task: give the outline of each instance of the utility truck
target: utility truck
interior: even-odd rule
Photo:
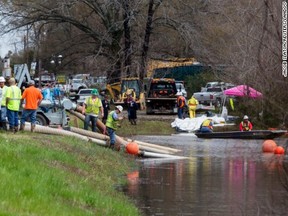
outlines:
[[[153,79],[148,79],[146,85],[145,83],[144,87],[146,90],[147,97],[146,98],[146,113],[149,114],[176,114],[177,112],[177,95],[176,97],[177,90],[176,86],[175,79],[165,78],[151,78]]]

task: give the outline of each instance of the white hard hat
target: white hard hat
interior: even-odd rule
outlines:
[[[246,114],[243,118],[244,120],[248,120],[249,119],[247,115]]]
[[[5,82],[5,80],[3,76],[0,77],[0,82]]]
[[[123,111],[123,107],[120,105],[116,106],[116,107],[121,113]]]
[[[182,96],[182,93],[181,92],[177,92],[176,95],[177,96]]]
[[[35,85],[35,81],[34,80],[30,80],[28,83],[28,85]]]

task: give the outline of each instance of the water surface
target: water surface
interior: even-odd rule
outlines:
[[[288,159],[287,156],[280,156],[272,154],[262,153],[262,146],[263,140],[244,140],[222,139],[199,139],[195,137],[186,135],[176,135],[172,136],[139,136],[134,139],[157,144],[159,144],[183,150],[178,155],[190,157],[189,159],[181,160],[159,159],[150,159],[140,160],[140,169],[128,174],[129,185],[124,189],[125,193],[133,199],[144,215],[195,215],[200,216],[204,215],[211,216],[217,215],[221,216],[244,215],[250,216],[261,215],[288,215],[288,176],[285,170]],[[287,139],[277,139],[277,144],[286,148]]]

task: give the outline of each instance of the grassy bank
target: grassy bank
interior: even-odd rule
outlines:
[[[126,118],[120,122],[120,126],[117,131],[117,135],[123,136],[125,137],[129,137],[137,135],[170,135],[173,133],[175,133],[175,129],[171,127],[171,122],[174,120],[167,120],[161,119],[157,120],[141,119],[141,118],[137,120],[137,124],[135,125],[131,125],[131,124],[127,118]],[[71,121],[70,119],[69,125],[76,127],[83,128],[84,128],[84,126],[83,121],[78,119],[74,116],[70,115]]]
[[[131,201],[121,193],[115,190],[115,186],[125,181],[124,174],[130,171],[134,160],[131,156],[120,152],[115,152],[105,148],[81,141],[75,138],[38,134],[32,134],[28,132],[13,134],[0,132],[0,149],[1,153],[0,162],[1,166],[0,171],[1,175],[0,192],[1,190],[0,203],[0,215],[112,215],[139,215],[138,211]]]
[[[136,125],[131,125],[129,121],[126,119],[121,122],[121,127],[117,130],[117,134],[128,137],[130,136],[141,135],[170,135],[173,133],[175,133],[175,129],[171,127],[171,120],[148,120],[138,119]]]

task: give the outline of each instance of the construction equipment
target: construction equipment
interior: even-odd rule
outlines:
[[[106,91],[108,91],[114,104],[117,105],[124,105],[128,95],[132,95],[138,106],[141,110],[146,108],[145,107],[145,95],[142,89],[142,85],[139,79],[140,78],[122,78],[120,82],[118,82],[111,84],[107,84],[106,87]]]
[[[64,127],[62,126],[67,126],[69,121],[69,118],[66,113],[66,110],[75,110],[77,105],[70,100],[66,98],[67,99],[60,100],[56,100],[52,102],[48,100],[43,100],[39,106],[36,117],[36,124],[45,126],[50,125],[50,126],[57,125]]]
[[[146,104],[146,114],[173,114],[177,113],[177,97],[176,95],[177,91],[176,84],[174,79],[166,78],[159,79],[155,78],[157,79],[149,79],[145,87],[147,93]]]
[[[25,86],[25,83],[29,82],[31,79],[27,64],[15,64],[14,67],[14,71],[13,75],[17,82],[17,85],[20,89],[24,84]],[[9,78],[7,77],[6,77],[4,78]]]
[[[175,67],[191,65],[197,63],[196,59],[194,58],[169,58],[171,59],[159,60],[153,59],[149,60],[147,68],[147,77],[150,78],[155,77],[154,75],[155,69],[162,68],[171,68]]]

